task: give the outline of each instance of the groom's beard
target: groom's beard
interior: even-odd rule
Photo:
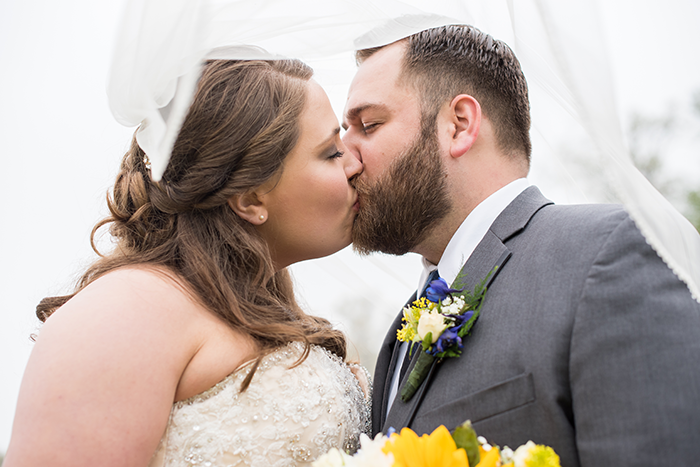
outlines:
[[[369,183],[360,177],[356,180],[355,186],[359,194],[360,208],[353,225],[352,236],[354,250],[361,254],[380,252],[396,255],[402,255],[412,250],[426,238],[430,232],[451,209],[444,169],[440,155],[440,149],[434,123],[430,125],[424,124],[419,137],[406,152],[391,164],[385,174],[373,183]]]

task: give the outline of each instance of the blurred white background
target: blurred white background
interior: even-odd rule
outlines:
[[[0,0],[0,136],[3,166],[0,172],[0,198],[4,204],[0,239],[0,454],[7,448],[22,373],[32,347],[29,336],[38,329],[33,307],[45,296],[67,292],[85,265],[93,259],[88,240],[91,228],[106,212],[104,199],[133,131],[116,124],[109,111],[105,90],[113,38],[124,1],[98,2],[83,0]],[[623,127],[629,127],[633,115],[662,119],[671,114],[686,115],[693,93],[700,90],[700,30],[695,23],[700,16],[700,3],[696,0],[668,0],[661,3],[648,0],[607,0],[600,5],[606,28]],[[421,265],[415,254],[399,258],[378,255],[360,259],[348,248],[329,258],[304,262],[293,267],[300,298],[310,312],[326,317],[348,332],[364,363],[370,368],[387,326],[416,286]],[[668,176],[700,189],[700,132],[695,131],[661,144],[664,151],[664,168]],[[572,201],[558,196],[557,184],[566,184],[567,180],[552,180],[537,161],[538,147],[535,139],[531,181],[541,186],[545,194],[559,203]],[[341,87],[332,87],[331,99],[339,116],[345,97]]]

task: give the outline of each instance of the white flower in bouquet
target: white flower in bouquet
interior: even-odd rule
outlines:
[[[512,455],[512,463],[513,467],[560,467],[560,461],[559,457],[552,448],[544,445],[537,445],[532,441],[528,441],[526,444],[522,445],[515,450]]]
[[[388,438],[382,434],[378,434],[374,440],[363,433],[360,437],[361,447],[355,455],[351,456],[342,452],[335,448],[332,449],[312,463],[312,467],[392,467],[395,459],[391,453],[385,454],[382,449],[386,443]]]
[[[360,440],[361,447],[352,459],[352,463],[346,464],[352,467],[392,467],[394,462],[393,453],[385,454],[382,449],[385,445],[388,438],[380,433],[373,440],[362,433]]]
[[[342,467],[348,465],[346,461],[352,460],[351,457],[338,450],[337,448],[331,448],[328,452],[324,454],[312,463],[312,467]]]

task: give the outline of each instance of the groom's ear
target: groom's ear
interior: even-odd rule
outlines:
[[[481,122],[481,110],[479,102],[472,96],[464,94],[460,94],[451,101],[449,109],[450,129],[450,155],[455,158],[460,157],[468,152],[476,141],[479,133]]]
[[[264,204],[260,199],[255,191],[251,191],[246,193],[234,195],[228,199],[228,203],[231,208],[239,217],[255,226],[262,225],[267,219],[267,210]]]

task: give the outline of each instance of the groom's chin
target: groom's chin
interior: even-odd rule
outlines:
[[[402,232],[396,225],[392,226],[388,224],[383,216],[377,216],[371,217],[365,213],[361,212],[356,218],[353,226],[352,235],[352,246],[354,251],[359,255],[366,256],[372,253],[381,253],[400,256],[410,252],[415,243],[415,232],[410,232],[408,236],[406,232]]]
[[[398,256],[401,256],[409,252],[410,250],[399,249],[391,248],[384,248],[384,247],[361,244],[353,242],[352,247],[355,253],[361,256],[367,256],[373,253],[381,253]]]
[[[354,242],[352,244],[352,248],[355,253],[361,256],[367,256],[375,252],[374,250],[365,247]]]

